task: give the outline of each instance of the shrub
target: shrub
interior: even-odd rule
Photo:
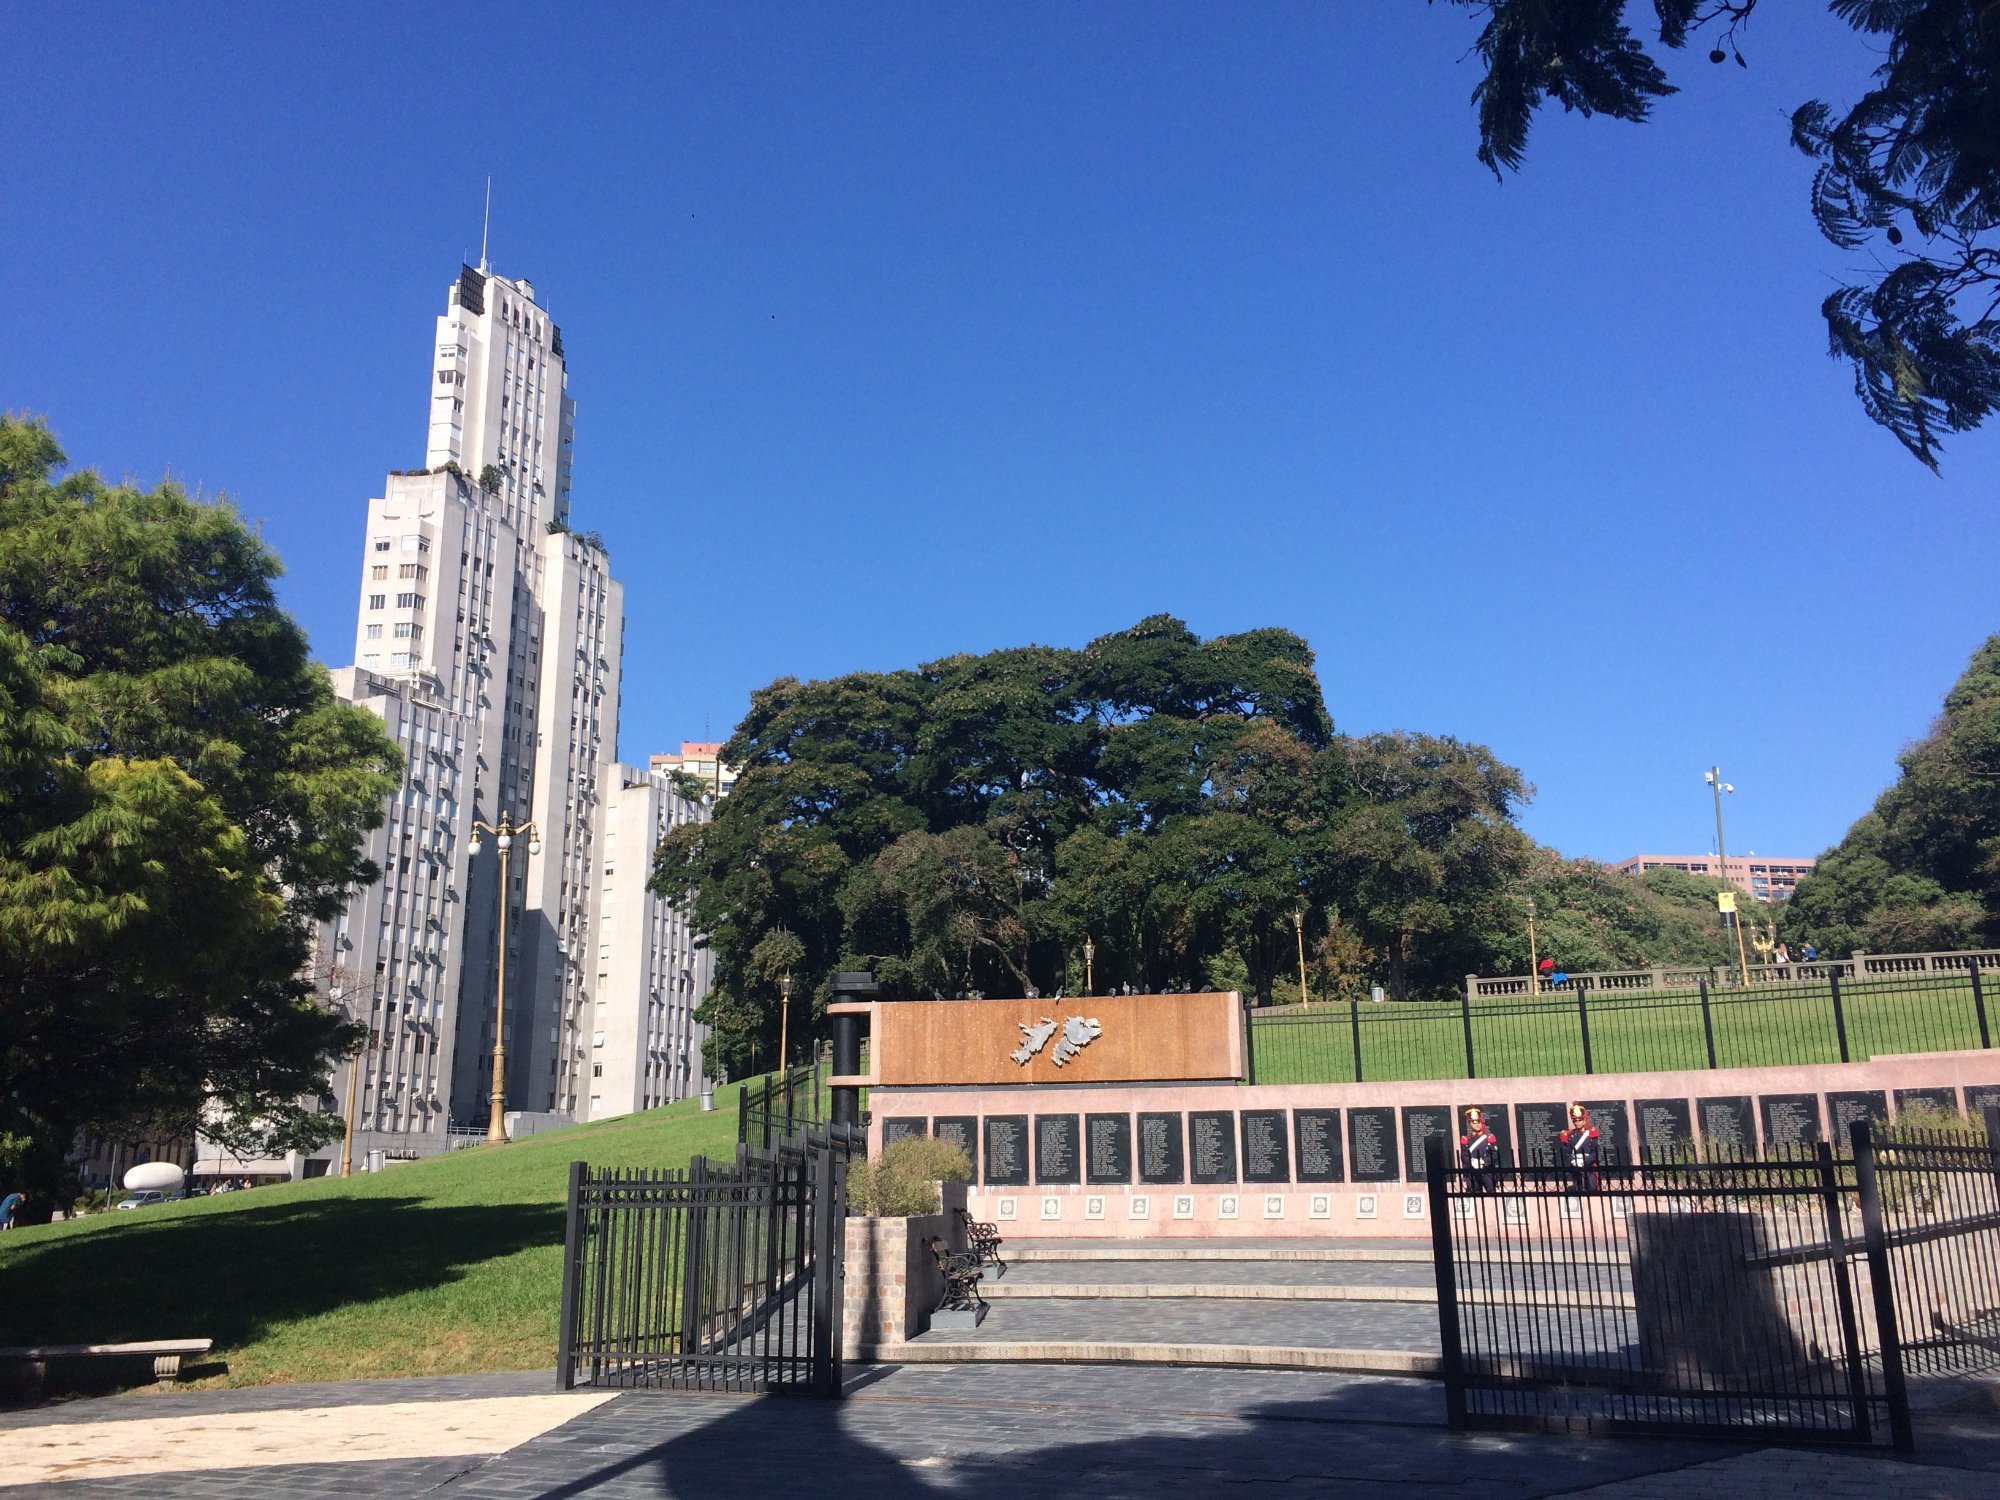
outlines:
[[[875,1160],[851,1163],[848,1176],[849,1207],[852,1213],[872,1217],[907,1217],[935,1213],[940,1209],[939,1181],[969,1181],[972,1165],[961,1147],[926,1136],[904,1138],[887,1147]]]

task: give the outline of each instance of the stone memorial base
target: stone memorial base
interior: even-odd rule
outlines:
[[[970,1309],[934,1311],[930,1316],[929,1327],[931,1331],[969,1331],[977,1328],[988,1314],[989,1307],[982,1303]]]
[[[1555,1166],[1567,1102],[1585,1102],[1601,1135],[1605,1167],[1795,1151],[1837,1136],[1856,1118],[1893,1115],[1910,1106],[1973,1110],[2000,1102],[2000,1057],[1989,1051],[1887,1056],[1856,1064],[1336,1085],[1060,1084],[960,1087],[872,1087],[872,1147],[887,1134],[936,1132],[967,1146],[975,1167],[966,1207],[1009,1239],[1427,1239],[1432,1230],[1424,1172],[1424,1143],[1439,1136],[1455,1143],[1467,1107],[1482,1108],[1509,1164]]]

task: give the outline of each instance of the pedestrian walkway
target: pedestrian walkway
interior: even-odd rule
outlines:
[[[129,1451],[129,1426],[163,1414],[207,1420],[211,1457],[234,1453],[239,1465],[0,1488],[0,1495],[45,1494],[63,1500],[297,1499],[365,1495],[463,1500],[689,1500],[742,1493],[763,1500],[1138,1500],[1209,1492],[1258,1500],[1411,1500],[1414,1494],[1449,1500],[1771,1500],[2000,1500],[2000,1426],[1992,1413],[1926,1414],[1919,1431],[1920,1464],[1870,1454],[1753,1450],[1709,1442],[1452,1434],[1443,1427],[1441,1390],[1430,1382],[1260,1370],[1009,1365],[863,1368],[852,1373],[846,1401],[636,1392],[579,1407],[572,1417],[487,1456],[457,1454],[428,1459],[262,1462],[255,1457],[266,1424],[310,1409],[366,1432],[386,1405],[427,1406],[440,1426],[459,1401],[526,1399],[553,1386],[552,1374],[502,1378],[519,1384],[472,1397],[449,1382],[387,1382],[116,1398],[10,1414],[0,1426],[0,1450],[13,1470],[20,1436],[38,1426],[65,1425],[107,1452]]]

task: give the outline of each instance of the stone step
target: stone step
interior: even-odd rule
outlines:
[[[863,1359],[881,1364],[1056,1363],[1139,1364],[1313,1370],[1348,1373],[1435,1378],[1441,1375],[1441,1361],[1435,1353],[1382,1349],[1257,1345],[1153,1343],[1069,1340],[958,1342],[927,1337],[919,1341],[878,1347]]]
[[[981,1285],[981,1295],[988,1301],[1060,1299],[1203,1299],[1256,1301],[1403,1302],[1436,1304],[1435,1287],[1362,1284],[1158,1282],[1134,1283],[1104,1282],[1028,1282],[1007,1278],[994,1279],[989,1276]]]
[[[985,1267],[985,1284],[1061,1284],[1079,1286],[1176,1284],[1274,1286],[1383,1286],[1432,1288],[1436,1282],[1429,1262],[1185,1261],[1091,1259],[1082,1261],[1054,1260],[1009,1261],[1003,1276],[994,1265]]]
[[[1136,1240],[1104,1242],[1010,1242],[1003,1239],[1000,1254],[1009,1264],[1055,1261],[1127,1261],[1347,1263],[1377,1262],[1430,1264],[1434,1258],[1427,1242],[1420,1244],[1387,1241],[1376,1244],[1328,1246],[1304,1242],[1233,1244],[1208,1242],[1189,1244]]]
[[[1000,1344],[1016,1349],[1053,1345],[1116,1346],[1140,1345],[1403,1350],[1433,1352],[1438,1348],[1439,1322],[1435,1301],[1389,1301],[1240,1297],[1107,1298],[1086,1287],[1082,1296],[1006,1296],[990,1299],[991,1313],[976,1333],[939,1330],[918,1335],[911,1344]]]

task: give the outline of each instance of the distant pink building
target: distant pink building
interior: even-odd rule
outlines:
[[[1765,903],[1789,900],[1799,880],[1815,868],[1815,857],[1765,857],[1753,855],[1727,858],[1727,878],[1755,901]],[[1639,854],[1609,865],[1610,870],[1639,876],[1654,868],[1672,868],[1712,878],[1721,873],[1714,855]]]

